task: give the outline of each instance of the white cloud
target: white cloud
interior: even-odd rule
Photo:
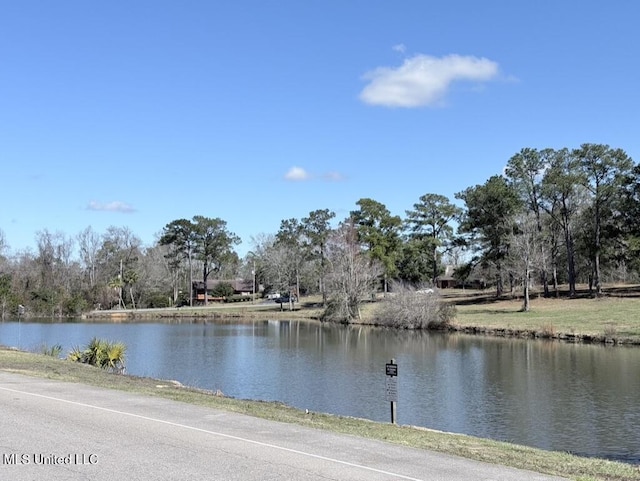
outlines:
[[[309,180],[311,177],[309,173],[305,169],[295,166],[294,166],[285,174],[284,179],[291,181],[302,181]]]
[[[397,44],[392,47],[392,51],[393,50],[397,52],[404,53],[406,50],[406,46],[403,44]]]
[[[126,203],[118,201],[114,201],[109,203],[103,203],[95,201],[90,201],[87,207],[88,210],[127,213],[135,212],[135,209],[133,207]]]
[[[417,55],[405,60],[401,66],[396,68],[381,67],[367,73],[363,76],[369,82],[360,94],[360,99],[367,104],[391,107],[404,107],[408,108],[438,105],[445,97],[452,83],[456,81],[472,81],[479,82],[492,80],[498,76],[499,72],[498,64],[488,59],[470,56],[450,55],[440,58],[424,55]]]
[[[284,179],[288,181],[298,182],[307,181],[318,179],[331,182],[335,182],[344,180],[346,178],[341,173],[333,171],[320,175],[310,173],[305,169],[300,167],[294,166],[284,175]]]

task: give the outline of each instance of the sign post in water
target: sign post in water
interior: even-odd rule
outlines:
[[[386,395],[386,400],[390,402],[391,406],[391,423],[396,424],[396,405],[398,398],[397,380],[398,372],[398,367],[393,358],[390,363],[385,364],[385,369],[386,377],[385,381]]]

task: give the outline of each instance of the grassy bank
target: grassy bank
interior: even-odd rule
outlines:
[[[257,417],[386,441],[408,446],[461,456],[472,459],[581,480],[639,480],[640,476],[638,468],[626,464],[602,460],[583,458],[564,453],[552,452],[461,435],[444,433],[420,428],[379,423],[358,419],[314,413],[308,413],[277,403],[271,403],[233,399],[200,390],[188,388],[169,381],[109,374],[99,369],[85,365],[56,359],[48,356],[27,353],[0,348],[0,369],[11,372],[132,392],[241,413]]]
[[[520,302],[505,300],[497,301],[490,304],[458,306],[457,324],[464,327],[483,327],[491,329],[515,329],[536,332],[550,336],[562,334],[583,335],[594,337],[605,337],[610,339],[640,341],[640,299],[602,298],[604,299],[583,299],[561,300],[539,299],[532,301],[532,309],[528,312],[520,312]]]
[[[606,342],[625,344],[640,344],[640,288],[636,286],[622,288],[610,287],[602,298],[590,298],[584,290],[575,299],[564,296],[557,298],[546,298],[534,295],[531,300],[531,308],[529,312],[521,312],[522,300],[507,298],[496,299],[493,295],[482,295],[478,293],[463,295],[451,294],[450,301],[455,303],[457,309],[456,324],[461,329],[474,332],[503,335],[508,334],[560,339],[573,341]]]

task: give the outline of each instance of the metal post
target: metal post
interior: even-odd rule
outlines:
[[[21,347],[21,318],[25,311],[25,307],[19,303],[18,308],[18,348],[20,351]]]
[[[396,424],[396,410],[397,410],[396,406],[396,402],[392,401],[391,404],[391,422],[392,424]]]
[[[253,260],[252,280],[252,303],[255,303],[256,280],[255,259],[255,257]]]
[[[398,397],[398,387],[397,385],[398,367],[393,357],[390,362],[386,364],[385,368],[386,380],[385,378],[386,390],[386,399],[390,402],[391,412],[391,423],[396,424],[396,404]]]
[[[396,416],[397,412],[396,401],[391,400],[390,404],[391,412],[391,422],[392,424],[396,424]],[[392,358],[390,363],[392,364],[396,364],[395,360],[396,359]]]

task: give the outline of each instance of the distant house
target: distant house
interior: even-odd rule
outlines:
[[[441,275],[436,278],[436,288],[442,289],[453,288],[457,286],[459,281],[454,277],[455,265],[445,265],[445,272]]]
[[[252,280],[236,279],[229,280],[221,279],[216,279],[212,280],[207,280],[207,284],[206,289],[203,281],[193,281],[193,296],[196,303],[205,301],[205,290],[208,297],[208,302],[215,301],[223,301],[225,298],[218,297],[214,297],[212,293],[217,286],[221,284],[228,284],[232,286],[235,295],[251,296],[254,292],[254,285]],[[255,284],[255,294],[257,295],[262,293],[264,289],[264,286]]]
[[[467,287],[475,289],[482,289],[486,288],[486,281],[481,271],[477,267],[473,269],[470,275],[463,281],[456,277],[455,273],[457,266],[453,265],[446,265],[444,273],[436,278],[436,285],[439,289],[456,288],[462,288]]]

